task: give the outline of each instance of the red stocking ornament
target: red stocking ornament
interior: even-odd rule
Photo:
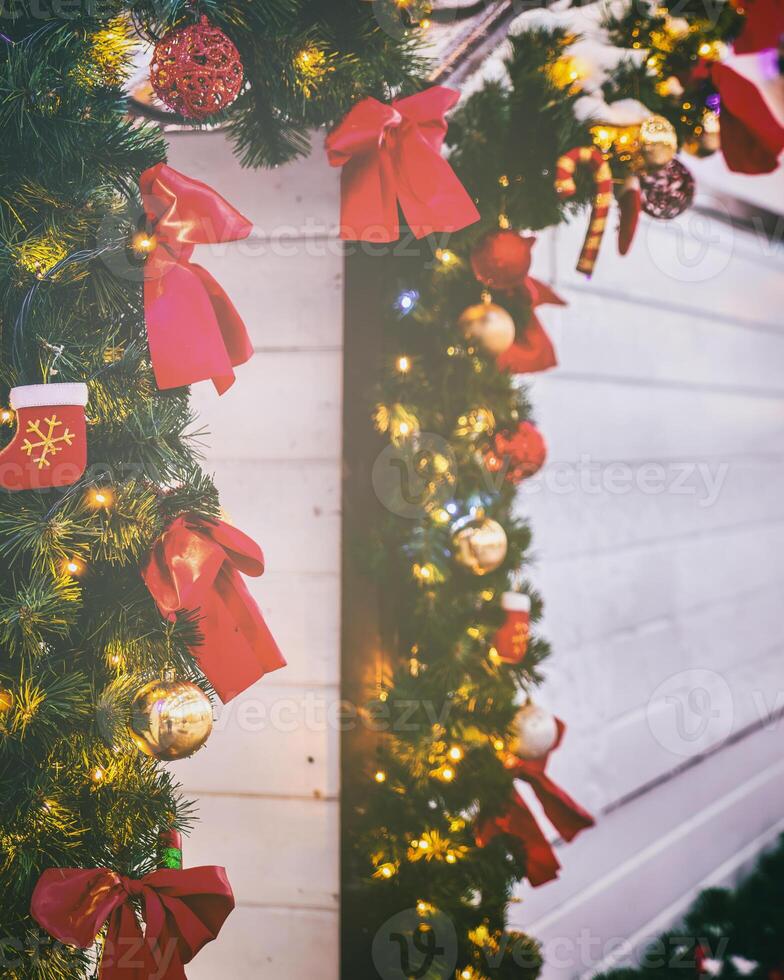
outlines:
[[[10,406],[16,413],[17,431],[11,442],[0,453],[0,488],[8,491],[41,490],[71,485],[81,477],[85,469],[87,456],[85,410],[88,397],[87,386],[82,383],[46,384],[17,387],[10,391]]]
[[[493,639],[493,645],[502,661],[511,664],[518,664],[524,659],[527,652],[530,632],[530,619],[531,601],[528,595],[516,592],[504,592],[501,605],[506,614],[506,619],[503,625],[496,633]]]

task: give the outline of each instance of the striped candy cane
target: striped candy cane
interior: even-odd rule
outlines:
[[[588,231],[577,266],[577,270],[590,277],[597,257],[613,196],[612,191],[612,176],[610,168],[599,150],[594,147],[577,147],[560,157],[556,164],[556,174],[555,187],[558,194],[565,199],[571,197],[577,192],[573,174],[579,165],[584,165],[593,172],[596,188]]]

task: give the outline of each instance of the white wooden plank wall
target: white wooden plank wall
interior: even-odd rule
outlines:
[[[693,212],[670,224],[646,219],[630,256],[619,258],[609,228],[594,278],[587,282],[572,270],[586,228],[582,221],[539,240],[533,274],[552,279],[571,306],[541,311],[559,353],[560,366],[531,383],[532,404],[551,451],[547,469],[520,494],[519,509],[532,520],[537,563],[531,575],[547,601],[543,628],[555,652],[540,700],[568,722],[567,741],[552,762],[552,774],[600,817],[599,826],[558,851],[564,867],[559,881],[535,890],[524,886],[512,919],[545,941],[548,978],[574,977],[625,959],[678,917],[701,885],[732,880],[783,826],[784,788],[780,723],[735,742],[731,738],[784,704],[784,335],[781,277],[784,253],[750,234],[736,232]],[[686,771],[681,767],[716,749]]]
[[[247,579],[290,666],[268,677],[218,713],[215,731],[202,753],[174,767],[187,793],[199,800],[200,823],[186,846],[185,863],[226,865],[238,904],[219,937],[189,967],[189,980],[306,980],[334,980],[338,974],[339,812],[339,734],[328,718],[339,699],[340,509],[343,271],[340,244],[325,229],[336,226],[339,204],[337,178],[317,148],[311,158],[270,172],[241,170],[222,135],[172,135],[169,161],[174,167],[213,186],[274,239],[199,249],[196,258],[218,278],[243,316],[255,346],[255,358],[237,369],[237,384],[219,399],[208,382],[194,387],[193,404],[209,434],[204,440],[206,470],[215,474],[229,519],[261,544],[268,567],[262,579]]]

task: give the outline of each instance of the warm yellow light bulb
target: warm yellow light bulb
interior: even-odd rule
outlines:
[[[0,412],[0,422],[3,424],[9,424],[14,421],[15,415],[14,411],[10,408],[3,408]]]
[[[377,770],[374,776],[376,782],[380,784],[384,783],[386,781],[387,777],[386,773],[381,770]]]
[[[131,244],[134,251],[139,255],[145,256],[150,254],[157,246],[157,239],[155,235],[144,231],[140,231],[133,236]]]
[[[90,778],[93,783],[97,785],[101,783],[105,780],[105,770],[99,766],[94,767],[90,774]]]
[[[458,762],[462,760],[464,756],[463,750],[460,746],[454,745],[449,750],[448,755],[451,760],[455,762]]]
[[[64,566],[64,570],[67,574],[78,577],[80,575],[87,569],[85,564],[80,558],[74,557],[65,561]]]
[[[397,360],[396,364],[397,370],[401,373],[406,373],[410,370],[411,366],[411,361],[409,357],[402,354]]]
[[[451,249],[442,249],[438,248],[435,253],[437,258],[443,265],[447,266],[453,264],[457,258],[456,254]]]
[[[455,864],[457,860],[456,856],[453,852],[449,851],[445,857],[445,861],[450,864]]]
[[[87,499],[88,505],[95,509],[108,508],[114,503],[114,494],[109,488],[95,488],[88,492]]]
[[[503,740],[498,738],[493,741],[493,747],[495,751],[500,752],[505,749],[505,744]]]
[[[454,779],[455,775],[454,770],[450,767],[444,767],[441,772],[441,778],[446,782],[450,782]]]

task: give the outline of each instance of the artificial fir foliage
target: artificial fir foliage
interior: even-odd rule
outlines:
[[[775,848],[762,855],[754,871],[735,888],[711,888],[701,893],[680,924],[651,943],[642,956],[640,967],[615,970],[601,976],[601,980],[639,980],[644,977],[669,978],[683,977],[694,973],[733,980],[745,977],[749,980],[774,980],[782,976],[784,964],[784,836]]]
[[[706,16],[707,9],[703,4],[675,2],[659,6],[631,3],[620,16],[608,18],[607,25],[610,41],[620,49],[628,49],[628,54],[604,86],[604,93],[608,104],[620,99],[632,98],[643,102],[652,112],[668,119],[676,129],[680,143],[685,144],[701,133],[706,105],[717,92],[711,78],[710,65],[726,53],[728,41],[737,35],[744,20],[738,6],[730,2],[717,3],[711,10],[712,18]],[[636,52],[645,52],[641,58]]]
[[[506,932],[506,912],[514,884],[526,874],[525,848],[504,835],[479,848],[476,839],[477,820],[501,815],[509,802],[514,780],[504,762],[513,744],[520,699],[542,681],[540,665],[550,650],[534,628],[523,658],[505,663],[492,641],[508,617],[501,601],[513,582],[519,586],[532,533],[515,512],[516,483],[486,461],[495,432],[514,433],[532,414],[524,391],[460,322],[463,311],[483,298],[470,257],[480,237],[501,227],[539,229],[556,223],[593,196],[590,180],[580,182],[577,197],[566,202],[555,192],[555,160],[575,145],[591,145],[588,130],[574,119],[573,100],[556,85],[547,69],[570,41],[566,33],[535,31],[512,39],[509,89],[491,83],[473,96],[450,119],[451,162],[464,185],[475,197],[483,220],[461,233],[405,250],[409,258],[388,256],[383,360],[373,416],[375,426],[391,443],[402,488],[375,486],[381,503],[371,555],[382,589],[383,657],[364,717],[391,719],[391,726],[364,743],[364,766],[347,788],[344,977],[373,976],[374,937],[385,934],[390,919],[408,933],[413,948],[427,949],[412,933],[431,928],[439,943],[444,934],[439,917],[445,916],[455,929],[456,962],[432,961],[426,977],[515,978],[538,973],[541,958],[535,940]],[[455,561],[454,526],[471,515],[498,520],[506,533],[509,549],[500,567],[479,577]],[[520,290],[491,293],[522,330],[530,315],[530,297]],[[541,615],[540,599],[527,583],[533,624]],[[411,920],[394,920],[404,909],[411,911]]]
[[[137,183],[142,172],[165,159],[165,143],[154,125],[128,121],[122,86],[130,70],[134,38],[153,39],[199,12],[231,34],[243,60],[247,86],[224,116],[244,162],[276,164],[307,148],[306,128],[341,115],[359,96],[388,93],[388,85],[412,86],[419,66],[410,39],[380,30],[365,2],[323,3],[270,0],[263,2],[168,2],[52,4],[11,0],[0,12],[0,402],[7,406],[9,389],[18,385],[87,383],[88,466],[84,475],[63,489],[0,495],[0,974],[9,980],[72,980],[94,968],[94,955],[59,945],[28,916],[33,887],[47,868],[107,868],[137,879],[155,869],[160,833],[188,829],[193,814],[168,771],[136,749],[127,730],[132,700],[144,683],[171,666],[179,678],[211,691],[189,651],[200,639],[195,616],[165,622],[139,573],[155,540],[183,513],[214,521],[220,512],[216,489],[197,464],[195,427],[186,388],[159,391],[150,363],[144,324],[142,281],[146,250],[132,244],[143,223]],[[14,435],[14,413],[2,411],[2,446]]]

